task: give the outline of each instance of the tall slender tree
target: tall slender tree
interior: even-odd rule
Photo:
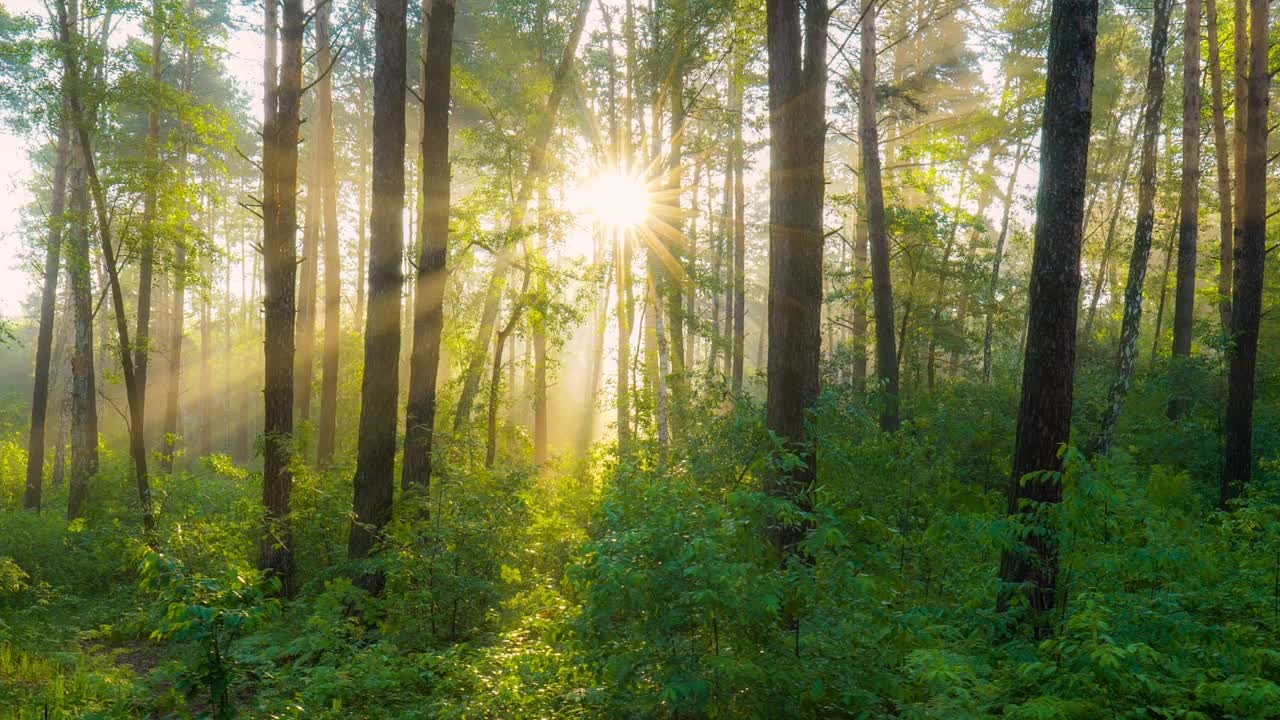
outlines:
[[[1220,57],[1217,6],[1216,0],[1205,0],[1209,73],[1211,84],[1211,102],[1214,142],[1214,152],[1217,175],[1217,192],[1219,204],[1219,246],[1218,303],[1221,325],[1224,330],[1230,330],[1231,285],[1233,254],[1233,213],[1232,180],[1225,119],[1222,72]]]
[[[1084,198],[1090,133],[1098,12],[1098,0],[1054,0],[1051,10],[1035,236],[1029,294],[1028,325],[1012,472],[1008,493],[1008,513],[1022,526],[1035,527],[1043,521],[1040,508],[1051,508],[1062,500],[1062,484],[1054,472],[1062,469],[1059,447],[1069,440],[1071,426]],[[1038,532],[1019,533],[1025,543],[1001,552],[997,609],[1007,610],[1013,592],[1025,594],[1033,614],[1037,635],[1047,634],[1049,613],[1055,605],[1059,562],[1057,536],[1051,525]]]
[[[876,8],[874,0],[864,0],[861,22],[860,88],[859,101],[859,142],[861,150],[866,214],[869,236],[873,306],[876,329],[876,372],[882,398],[879,421],[881,431],[892,432],[898,429],[899,364],[894,333],[894,313],[890,266],[890,253],[886,228],[878,129],[876,117],[877,91]]]
[[[317,71],[319,75],[316,87],[316,111],[317,143],[315,148],[323,174],[321,178],[321,202],[324,225],[323,236],[324,282],[324,335],[320,411],[317,439],[317,457],[319,465],[326,466],[332,461],[336,446],[338,378],[341,328],[342,270],[339,254],[339,228],[332,89],[332,74],[335,61],[330,30],[331,2],[321,0],[316,10]]]
[[[421,141],[423,217],[422,238],[417,266],[413,344],[411,359],[402,483],[404,490],[414,486],[428,489],[433,468],[434,438],[447,265],[450,195],[449,126],[450,85],[454,21],[456,12],[455,0],[431,0],[422,65],[423,89],[423,108]]]
[[[1180,220],[1174,311],[1172,353],[1174,357],[1189,358],[1191,350],[1194,316],[1199,211],[1201,99],[1200,74],[1200,0],[1187,0],[1185,11],[1184,38],[1183,118],[1182,139],[1183,154],[1180,201]],[[1177,419],[1186,413],[1187,399],[1179,394],[1171,400],[1168,410],[1170,419]]]
[[[279,13],[275,2],[266,3],[265,20],[266,50],[264,61],[265,88],[264,101],[262,214],[264,219],[263,258],[265,364],[264,373],[264,466],[263,489],[265,525],[260,547],[259,567],[277,579],[285,596],[293,592],[293,551],[290,519],[294,420],[295,301],[297,266],[296,238],[298,226],[296,201],[305,15],[301,0],[281,0]]]
[[[1139,194],[1135,238],[1129,265],[1121,332],[1116,365],[1116,376],[1108,397],[1099,434],[1094,444],[1095,451],[1103,455],[1109,450],[1123,405],[1131,384],[1137,356],[1137,342],[1140,329],[1144,284],[1147,271],[1153,233],[1157,151],[1164,94],[1165,66],[1171,0],[1155,0],[1143,122],[1143,139],[1139,173]]]
[[[821,339],[824,179],[826,64],[828,12],[825,0],[809,0],[802,13],[799,0],[768,0],[766,6],[769,67],[770,153],[770,243],[768,372],[766,426],[803,460],[796,468],[774,470],[766,484],[767,494],[795,501],[802,508],[812,508],[811,485],[816,479],[816,457],[806,425],[806,412],[818,397]],[[777,551],[791,554],[802,538],[805,528],[776,521],[768,531]]]
[[[1228,393],[1225,423],[1226,435],[1221,487],[1221,503],[1225,506],[1240,495],[1251,481],[1253,466],[1252,444],[1254,392],[1266,251],[1266,174],[1268,126],[1267,113],[1270,72],[1268,62],[1269,32],[1269,4],[1267,0],[1250,0],[1250,42],[1243,196],[1243,220],[1236,257],[1232,311],[1232,334],[1235,341],[1228,372]]]
[[[354,519],[347,548],[352,559],[368,557],[392,513],[399,374],[403,239],[403,212],[405,200],[405,116],[407,44],[407,0],[376,0],[376,56],[374,72],[373,183],[370,223],[369,306],[364,345],[364,370],[356,468],[354,480]],[[383,580],[379,574],[362,575],[361,582],[370,591],[380,591]]]

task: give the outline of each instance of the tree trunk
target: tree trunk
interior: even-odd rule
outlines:
[[[1241,494],[1250,482],[1253,468],[1252,445],[1254,391],[1266,252],[1266,211],[1267,112],[1269,83],[1268,48],[1269,8],[1267,0],[1250,0],[1250,67],[1247,108],[1242,231],[1236,257],[1232,314],[1232,332],[1236,343],[1229,364],[1225,451],[1220,501],[1224,507]]]
[[[623,231],[616,228],[612,233],[613,238],[614,259],[616,267],[618,332],[617,379],[617,428],[619,448],[623,447],[631,440],[630,423],[630,395],[629,384],[631,319],[633,311],[629,290],[631,265],[630,237]]]
[[[1162,276],[1154,328],[1151,356],[1152,365],[1156,361],[1160,344],[1166,303],[1167,290],[1172,258],[1174,253],[1174,240],[1179,233],[1181,207],[1176,209],[1174,221],[1170,229],[1169,238],[1165,250],[1165,262]]]
[[[985,321],[983,348],[983,383],[990,384],[992,375],[993,363],[992,346],[996,308],[996,294],[999,284],[1004,251],[1007,240],[1015,186],[1018,173],[1025,156],[1027,146],[1020,143],[1015,153],[1014,165],[1006,184],[1004,199],[1005,203],[1001,221],[1001,225],[994,252],[991,276],[986,294]]]
[[[1129,149],[1125,156],[1119,181],[1115,188],[1116,196],[1109,218],[1101,256],[1095,277],[1083,334],[1084,338],[1092,338],[1092,329],[1096,316],[1098,304],[1114,246],[1119,218],[1124,207],[1134,152],[1141,145],[1139,139],[1142,126],[1138,123],[1133,141],[1129,145]]]
[[[1246,154],[1249,94],[1250,38],[1249,15],[1250,0],[1235,0],[1235,11],[1233,15],[1234,43],[1233,122],[1235,201],[1233,207],[1233,224],[1232,254],[1233,258],[1241,243],[1244,223],[1244,195],[1247,191],[1245,177],[1247,159]]]
[[[1100,455],[1109,451],[1123,403],[1131,384],[1137,355],[1137,344],[1140,328],[1144,282],[1147,271],[1153,233],[1157,148],[1164,94],[1165,64],[1169,18],[1170,0],[1155,0],[1151,48],[1143,123],[1143,142],[1140,168],[1137,225],[1126,285],[1124,311],[1117,360],[1116,379],[1111,388],[1100,431],[1093,449]],[[1187,217],[1183,215],[1184,228]]]
[[[182,351],[184,338],[187,249],[187,238],[178,238],[176,242],[174,274],[174,291],[170,313],[167,383],[164,428],[164,451],[161,456],[161,470],[167,473],[173,473],[179,440],[179,404],[181,392]],[[193,71],[192,49],[188,46],[183,51],[183,72],[182,91],[187,94],[191,91]],[[188,149],[185,145],[178,151],[177,181],[184,184],[190,183]],[[191,208],[184,203],[182,208],[188,219],[188,227],[194,214]]]
[[[1178,255],[1174,310],[1172,356],[1190,358],[1193,331],[1199,212],[1201,88],[1200,83],[1200,0],[1187,0],[1185,12],[1184,46],[1183,121],[1182,137],[1183,153],[1180,206],[1181,218],[1179,229]],[[1187,398],[1176,392],[1167,409],[1170,419],[1177,419],[1185,414],[1188,404]]]
[[[335,135],[332,96],[332,74],[334,61],[330,31],[330,3],[322,1],[316,13],[317,72],[321,74],[317,86],[317,144],[314,150],[319,156],[322,212],[324,222],[323,249],[324,263],[324,336],[320,412],[317,442],[317,461],[322,468],[331,464],[336,446],[338,380],[341,326],[342,272],[339,243],[340,228],[338,219],[337,178],[335,159]]]
[[[960,216],[966,188],[966,168],[962,168],[959,183],[959,191],[939,271],[938,286],[931,312],[930,336],[926,361],[926,378],[927,390],[931,395],[934,389],[936,364],[936,348],[938,331],[942,318],[942,309],[946,300],[946,292],[950,261],[958,231]]]
[[[159,150],[161,139],[161,120],[159,104],[153,102],[149,108],[146,152],[149,182],[143,197],[143,233],[139,264],[135,364],[144,418],[147,400],[149,356],[151,349],[151,320],[154,273],[155,244],[161,229],[157,221],[158,187],[160,180]],[[162,86],[164,58],[163,51],[164,3],[155,0],[152,5],[152,49],[150,78],[156,92]],[[143,428],[145,434],[151,434],[155,428]]]
[[[290,515],[292,482],[291,463],[293,458],[295,330],[297,204],[296,200],[304,26],[305,22],[302,0],[282,0],[283,19],[279,29],[281,48],[278,80],[276,63],[277,13],[274,3],[267,3],[266,22],[267,49],[264,66],[266,81],[264,130],[263,257],[265,365],[263,441],[264,468],[263,491],[265,513],[259,567],[280,582],[283,595],[293,594],[293,552]]]
[[[418,262],[413,343],[409,385],[402,487],[406,490],[415,485],[429,489],[434,454],[434,430],[437,407],[437,382],[440,360],[444,294],[447,277],[448,226],[450,197],[450,181],[448,121],[454,19],[456,10],[454,0],[432,0],[422,69],[424,102],[421,137],[423,217],[422,240]]]
[[[813,509],[812,486],[816,479],[816,456],[806,426],[806,413],[817,399],[820,387],[823,233],[826,60],[828,12],[825,0],[810,0],[802,14],[799,0],[770,0],[766,3],[770,124],[769,321],[766,415],[767,427],[803,460],[791,471],[774,471],[765,483],[766,494],[791,501],[803,510]],[[775,549],[784,554],[795,553],[809,525],[773,521],[767,531]]]
[[[23,508],[40,511],[42,500],[44,456],[46,447],[45,432],[50,384],[53,339],[57,298],[57,281],[61,266],[60,260],[66,198],[67,176],[70,154],[70,126],[65,111],[59,121],[59,133],[56,151],[47,240],[33,383],[31,417]]]
[[[867,341],[868,318],[867,313],[867,291],[869,251],[869,235],[864,204],[850,217],[854,232],[853,263],[853,280],[855,292],[853,302],[852,337],[854,355],[853,376],[858,385],[865,388],[868,368]],[[857,197],[856,187],[853,194]]]
[[[745,59],[742,52],[734,51],[729,104],[734,134],[732,143],[734,184],[733,245],[733,261],[732,280],[733,284],[732,321],[733,333],[732,356],[732,388],[735,395],[740,394],[742,390],[744,374],[746,300],[745,291],[745,145],[743,137],[743,126],[745,121],[744,96]]]
[[[876,369],[881,403],[879,423],[882,431],[893,432],[899,428],[899,370],[894,334],[894,314],[890,268],[890,252],[886,226],[876,114],[877,92],[876,80],[877,74],[875,23],[876,9],[872,0],[864,0],[861,33],[859,120],[859,141],[861,148],[866,209],[869,237],[873,300],[876,330]]]
[[[365,336],[362,402],[359,426],[357,462],[354,480],[354,519],[349,540],[349,556],[353,559],[368,557],[392,513],[399,374],[403,239],[406,76],[407,0],[377,0],[373,138],[373,186],[370,222],[369,305]],[[383,578],[379,575],[365,575],[360,582],[370,592],[381,592]]]
[[[314,148],[320,144],[318,124],[311,134],[310,141],[312,145],[311,164],[306,190],[306,205],[301,256],[299,268],[296,321],[294,393],[296,423],[306,423],[310,420],[314,365],[314,357],[320,236],[323,223],[321,216],[321,188],[325,171],[320,155]]]
[[[1211,83],[1211,98],[1214,140],[1214,150],[1217,175],[1217,190],[1219,205],[1219,257],[1220,267],[1218,277],[1219,313],[1223,330],[1230,330],[1233,240],[1233,208],[1231,184],[1232,180],[1225,122],[1221,63],[1218,43],[1220,38],[1216,4],[1216,0],[1205,0],[1208,34],[1209,72]]]
[[[541,181],[547,166],[547,145],[556,125],[562,99],[568,92],[578,46],[592,0],[580,0],[576,16],[564,53],[556,70],[547,104],[533,133],[529,160],[509,217],[508,226],[509,234],[513,235],[524,226],[529,203],[536,185]],[[460,435],[469,420],[495,325],[505,278],[511,264],[511,249],[505,248],[498,250],[493,274],[488,285],[479,323],[465,372],[453,423],[454,435]]]
[[[1052,507],[1062,499],[1061,481],[1045,471],[1060,471],[1059,447],[1070,439],[1080,274],[1080,256],[1098,14],[1098,0],[1055,0],[1052,4],[1035,236],[1029,294],[1028,327],[1012,473],[1008,496],[1008,514],[1024,525],[1039,525],[1036,507]],[[1012,592],[1026,593],[1038,635],[1048,635],[1050,612],[1056,604],[1058,551],[1056,531],[1052,527],[1027,536],[1026,546],[1002,550],[997,610],[1007,610]]]

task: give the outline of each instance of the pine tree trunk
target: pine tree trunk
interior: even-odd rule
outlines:
[[[1053,0],[1049,29],[1050,34],[1040,159],[1040,180],[1029,296],[1028,327],[1012,473],[1008,495],[1008,514],[1025,526],[1041,524],[1033,505],[1051,508],[1062,500],[1062,482],[1045,472],[1062,469],[1058,448],[1070,438],[1080,275],[1080,257],[1098,15],[1098,0]],[[1027,595],[1037,636],[1047,635],[1057,593],[1058,551],[1057,534],[1051,526],[1026,536],[1026,545],[1001,551],[997,610],[1005,611],[1014,592]]]
[[[1269,8],[1267,0],[1250,0],[1250,54],[1243,194],[1242,203],[1244,221],[1236,256],[1232,312],[1232,329],[1235,345],[1229,364],[1225,447],[1220,502],[1225,507],[1246,489],[1251,479],[1253,467],[1252,443],[1254,391],[1266,252],[1266,201],[1267,123],[1269,79],[1268,50]]]
[[[876,330],[876,370],[881,402],[879,423],[882,431],[895,432],[899,425],[899,366],[894,335],[894,313],[890,267],[890,253],[886,226],[876,114],[877,94],[876,80],[877,74],[875,25],[876,9],[872,0],[864,0],[861,34],[859,117],[859,141],[861,148],[865,199],[869,237],[873,300]]]
[[[732,388],[735,395],[740,394],[743,386],[744,372],[746,300],[745,289],[745,251],[746,235],[745,212],[745,143],[743,137],[743,126],[745,122],[744,95],[745,60],[741,51],[734,53],[729,104],[734,136],[732,143],[734,184],[732,299],[732,324],[733,332],[731,368]]]
[[[323,223],[321,216],[321,189],[324,171],[319,153],[314,149],[319,143],[319,129],[316,125],[309,140],[312,146],[311,165],[306,190],[306,204],[301,257],[299,267],[296,325],[294,383],[295,423],[306,423],[310,421],[314,363],[317,288],[319,265],[318,260],[321,230]]]
[[[1233,207],[1233,228],[1232,253],[1233,259],[1241,243],[1244,223],[1244,196],[1247,191],[1245,178],[1247,133],[1249,98],[1250,40],[1249,9],[1251,0],[1235,0],[1233,19],[1234,40],[1233,125],[1235,199]],[[1231,275],[1235,278],[1235,269]]]
[[[1152,241],[1156,176],[1157,144],[1164,98],[1165,66],[1169,18],[1170,0],[1155,0],[1151,49],[1143,123],[1143,141],[1140,165],[1137,225],[1125,293],[1125,302],[1117,360],[1116,378],[1111,388],[1094,449],[1099,455],[1109,452],[1116,425],[1133,378],[1142,310],[1143,292]]]
[[[423,217],[421,246],[418,261],[413,342],[409,384],[402,486],[406,490],[415,485],[425,490],[429,488],[434,456],[434,430],[437,407],[437,386],[440,360],[444,294],[447,277],[448,226],[450,197],[450,179],[448,122],[455,0],[433,0],[427,29],[426,48],[422,67],[424,104],[421,137]]]
[[[1187,0],[1185,12],[1184,43],[1183,122],[1182,137],[1183,154],[1181,183],[1179,240],[1174,310],[1172,356],[1190,358],[1193,331],[1199,212],[1201,96],[1200,77],[1200,0]],[[1188,399],[1176,393],[1168,408],[1168,417],[1177,419],[1186,413]]]
[[[865,214],[865,204],[861,204],[859,211],[852,217],[851,222],[854,228],[853,269],[854,294],[853,303],[852,336],[854,358],[853,373],[854,379],[861,387],[865,387],[868,369],[867,340],[868,321],[867,308],[867,295],[869,235]]]
[[[179,404],[181,393],[181,378],[185,315],[185,291],[187,267],[187,244],[185,238],[178,238],[176,242],[172,305],[169,313],[168,364],[165,404],[164,428],[164,449],[160,461],[162,472],[173,473],[179,440]],[[190,93],[193,71],[192,51],[188,46],[183,52],[183,76],[182,89],[184,93]],[[178,153],[177,177],[180,183],[190,183],[188,149],[185,145]],[[184,207],[189,218],[193,216],[192,208]]]
[[[1170,229],[1169,238],[1165,250],[1165,262],[1162,276],[1154,328],[1151,356],[1151,361],[1153,365],[1158,356],[1166,304],[1168,283],[1171,266],[1171,262],[1174,252],[1174,241],[1179,232],[1181,207],[1176,209],[1174,221]]]
[[[274,3],[267,3],[266,18],[267,49],[264,66],[266,79],[264,133],[263,253],[264,387],[263,445],[264,467],[263,490],[265,525],[261,539],[259,567],[280,582],[284,596],[293,594],[293,548],[289,515],[291,506],[294,417],[295,307],[297,275],[296,238],[298,226],[297,208],[298,154],[304,29],[305,21],[302,0],[282,0],[283,16],[278,28],[281,53],[277,79],[277,13]]]
[[[148,112],[148,126],[146,152],[149,182],[143,197],[143,233],[139,264],[135,364],[144,418],[148,393],[148,371],[152,329],[152,296],[154,280],[155,243],[161,229],[157,221],[158,187],[160,182],[159,151],[161,139],[161,118],[158,104],[153,102]],[[152,4],[151,84],[158,89],[163,83],[164,54],[163,49],[164,4],[156,0]],[[144,433],[150,435],[155,428],[144,428]]]
[[[769,321],[766,414],[767,428],[803,460],[792,470],[772,472],[765,482],[766,494],[791,501],[803,510],[813,509],[812,484],[817,480],[816,456],[806,429],[806,413],[818,397],[820,381],[823,233],[826,64],[828,14],[826,0],[810,0],[802,13],[799,0],[770,0],[766,1],[770,124]],[[776,550],[784,554],[795,553],[809,526],[772,522],[767,533]]]
[[[335,60],[331,45],[330,24],[331,5],[323,1],[316,12],[317,69],[321,76],[317,84],[317,144],[314,150],[319,156],[322,212],[324,223],[323,246],[324,268],[324,341],[322,353],[322,373],[320,411],[317,439],[317,462],[322,468],[331,464],[336,446],[338,381],[341,325],[342,273],[339,243],[340,228],[338,219],[337,178],[335,159],[335,137],[332,96],[332,73]]]
[[[1209,72],[1211,83],[1211,98],[1214,140],[1214,149],[1217,177],[1217,190],[1219,205],[1219,259],[1220,267],[1218,277],[1219,315],[1223,330],[1230,330],[1233,247],[1233,205],[1231,185],[1232,181],[1224,112],[1222,73],[1219,48],[1219,34],[1216,0],[1205,0],[1205,5],[1208,33]]]
[[[45,260],[33,383],[31,417],[23,508],[40,511],[42,500],[44,456],[46,451],[45,432],[47,411],[51,385],[52,350],[58,287],[57,282],[61,266],[61,249],[65,210],[68,166],[70,159],[70,126],[65,114],[59,121],[60,126],[55,161]]]
[[[404,253],[403,211],[405,204],[405,121],[407,30],[406,24],[407,0],[377,0],[376,53],[374,76],[373,161],[373,185],[370,224],[369,300],[364,349],[364,368],[356,470],[354,480],[354,519],[349,540],[349,556],[353,559],[368,557],[392,513],[401,334],[402,257]],[[381,592],[383,577],[370,574],[361,578],[361,585],[371,592]]]
[[[617,377],[617,428],[619,448],[623,447],[631,440],[630,423],[630,391],[629,374],[631,364],[630,351],[631,321],[633,310],[629,288],[631,281],[631,249],[629,236],[616,228],[613,232],[614,261],[616,267],[618,332]]]

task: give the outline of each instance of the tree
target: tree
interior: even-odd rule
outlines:
[[[741,393],[744,374],[745,322],[746,313],[745,268],[746,233],[745,228],[745,143],[743,138],[744,110],[744,85],[745,61],[743,52],[735,43],[730,88],[729,108],[733,131],[731,168],[733,173],[733,226],[732,301],[729,305],[732,312],[732,387],[735,393]]]
[[[881,393],[880,428],[886,432],[896,431],[899,423],[898,399],[899,393],[899,370],[894,332],[893,294],[890,273],[890,254],[886,227],[876,111],[877,96],[876,79],[876,43],[875,26],[876,10],[873,0],[864,0],[861,33],[859,116],[859,143],[861,148],[867,225],[869,234],[873,306],[876,329],[876,371]]]
[[[1270,75],[1268,61],[1269,31],[1269,6],[1267,0],[1250,0],[1250,43],[1243,195],[1241,199],[1243,218],[1236,257],[1232,309],[1232,334],[1234,341],[1228,372],[1228,392],[1225,423],[1226,435],[1221,487],[1221,504],[1226,506],[1243,492],[1251,479],[1253,466],[1252,447],[1254,391],[1261,306],[1266,253],[1266,214],[1267,108]]]
[[[450,86],[455,0],[432,0],[422,63],[423,107],[421,141],[423,214],[421,247],[417,265],[417,289],[415,295],[413,347],[411,356],[402,482],[405,491],[416,485],[424,490],[428,488],[433,469],[434,431],[437,407],[437,391],[444,312],[443,308],[447,269],[450,191],[449,134]]]
[[[1206,20],[1208,31],[1208,50],[1214,142],[1214,152],[1217,175],[1217,190],[1219,205],[1219,259],[1220,265],[1218,277],[1219,314],[1223,330],[1230,330],[1230,304],[1233,251],[1233,209],[1230,161],[1226,132],[1219,41],[1218,21],[1216,0],[1205,0]]]
[[[1125,292],[1125,301],[1117,360],[1116,377],[1109,394],[1099,434],[1094,444],[1095,453],[1105,454],[1109,449],[1124,401],[1131,384],[1137,355],[1137,344],[1140,327],[1144,283],[1147,270],[1153,234],[1157,147],[1163,103],[1170,0],[1155,0],[1143,122],[1143,140],[1139,172],[1139,192],[1136,229]],[[1196,215],[1192,214],[1191,223],[1196,223]],[[1184,228],[1188,219],[1183,215]],[[1191,269],[1194,278],[1194,264]]]
[[[275,2],[266,4],[265,18],[266,50],[264,62],[263,181],[262,213],[264,222],[263,247],[265,378],[264,390],[263,491],[265,526],[260,546],[259,568],[280,581],[285,596],[293,594],[293,548],[290,518],[294,419],[294,343],[295,321],[297,205],[296,201],[301,90],[305,18],[301,0],[281,0],[282,13],[278,14]],[[279,67],[276,56],[278,43],[280,50]]]
[[[59,127],[47,237],[32,395],[32,402],[25,489],[23,503],[24,509],[39,511],[41,507],[45,445],[45,431],[50,385],[50,376],[53,336],[57,298],[57,280],[61,266],[61,252],[66,196],[68,167],[70,160],[71,129],[63,111],[59,113]]]
[[[828,12],[825,0],[810,0],[802,14],[799,0],[768,0],[766,7],[769,68],[770,150],[770,241],[768,373],[766,421],[769,430],[803,461],[791,471],[777,467],[766,482],[766,493],[794,501],[803,509],[812,508],[811,485],[816,479],[816,458],[806,426],[806,413],[818,397],[821,328],[823,233],[826,64]],[[785,554],[793,553],[806,528],[775,521],[768,530],[775,548]]]
[[[591,0],[581,0],[563,53],[553,76],[551,91],[544,110],[535,120],[528,160],[518,193],[511,207],[507,225],[508,235],[514,237],[524,229],[529,204],[536,186],[542,179],[547,167],[547,145],[555,128],[562,100],[569,90],[577,49],[591,4]],[[453,422],[453,433],[459,434],[469,420],[478,390],[484,363],[494,331],[506,275],[511,266],[512,248],[498,249],[493,273],[488,284],[479,324],[464,373],[463,381]]]
[[[330,3],[322,1],[316,11],[317,80],[317,145],[315,149],[323,174],[321,178],[321,201],[324,225],[323,241],[324,253],[324,335],[321,398],[317,445],[317,463],[323,467],[332,462],[336,444],[339,355],[341,326],[342,279],[339,252],[339,229],[332,90],[332,71],[336,60],[331,46],[330,25]]]
[[[159,235],[158,190],[160,184],[159,165],[159,149],[161,138],[161,119],[159,103],[153,102],[149,109],[146,153],[150,172],[149,182],[143,197],[143,223],[145,230],[140,255],[137,306],[137,319],[135,365],[145,418],[151,335],[152,292],[154,283],[155,245]],[[152,37],[150,78],[154,90],[163,86],[164,42],[163,24],[166,18],[164,3],[156,0],[152,4],[151,25]]]
[[[1040,508],[1051,508],[1062,500],[1060,447],[1069,440],[1071,426],[1084,196],[1090,131],[1098,10],[1097,0],[1054,0],[1051,10],[1035,236],[1029,294],[1028,325],[1012,472],[1008,495],[1008,514],[1024,527],[1038,525]],[[1054,606],[1057,592],[1058,548],[1056,533],[1050,528],[1024,535],[1025,543],[1001,552],[997,610],[1007,610],[1014,590],[1025,594],[1033,615],[1044,619]],[[1038,625],[1037,634],[1046,634],[1046,626]]]
[[[1199,211],[1201,90],[1200,83],[1200,0],[1187,0],[1185,14],[1184,41],[1183,123],[1182,138],[1183,154],[1180,205],[1180,220],[1173,328],[1173,357],[1190,357],[1193,330]],[[1175,396],[1170,403],[1168,412],[1170,419],[1177,419],[1186,412],[1187,403],[1185,397]]]
[[[375,34],[377,39],[374,75],[372,197],[370,221],[369,306],[364,345],[364,372],[354,488],[354,517],[347,552],[352,559],[367,558],[392,512],[399,374],[403,239],[406,71],[407,35],[406,22],[407,0],[377,0]],[[360,580],[369,591],[381,591],[382,577],[371,573]]]

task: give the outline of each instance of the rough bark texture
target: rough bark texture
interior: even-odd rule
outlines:
[[[1193,332],[1199,212],[1201,98],[1200,75],[1200,0],[1187,0],[1185,11],[1184,43],[1183,122],[1182,135],[1183,157],[1182,166],[1178,252],[1174,309],[1172,356],[1186,358],[1190,356]],[[1168,408],[1169,417],[1174,420],[1186,413],[1187,403],[1185,396],[1175,395]]]
[[[1216,0],[1205,0],[1206,20],[1208,31],[1208,50],[1214,142],[1214,149],[1217,177],[1217,191],[1219,206],[1219,259],[1220,267],[1218,276],[1219,310],[1220,321],[1224,330],[1230,329],[1233,246],[1233,205],[1231,185],[1232,181],[1225,121],[1221,62],[1218,42],[1219,38]]]
[[[1143,121],[1143,139],[1139,172],[1139,192],[1135,235],[1125,292],[1125,301],[1116,366],[1116,377],[1110,390],[1099,433],[1093,448],[1099,455],[1108,452],[1123,405],[1132,381],[1137,354],[1137,343],[1140,330],[1144,284],[1148,266],[1153,234],[1157,149],[1164,95],[1165,61],[1171,0],[1155,0],[1150,54]]]
[[[55,161],[45,260],[33,383],[31,417],[23,508],[40,511],[42,499],[46,417],[50,392],[53,337],[57,299],[57,282],[61,264],[61,250],[66,196],[67,176],[70,153],[70,127],[65,116],[61,120]]]
[[[421,247],[418,262],[413,343],[411,360],[402,484],[405,489],[415,485],[428,489],[433,466],[434,430],[437,407],[437,382],[440,359],[444,293],[447,276],[448,225],[450,196],[449,140],[448,131],[453,29],[456,9],[454,0],[432,0],[422,72],[424,105],[421,137],[423,214]]]
[[[354,559],[367,557],[392,514],[400,343],[403,237],[406,74],[406,0],[376,0],[376,56],[374,72],[373,181],[370,223],[369,305],[364,348],[364,368],[356,470],[354,480],[354,520],[349,539],[349,556]],[[361,583],[374,592],[381,589],[382,577],[366,576]]]
[[[876,80],[876,62],[875,9],[873,0],[864,0],[861,36],[859,116],[859,142],[861,147],[866,211],[869,236],[873,300],[876,331],[876,371],[881,395],[880,428],[888,433],[897,430],[899,423],[898,403],[899,389],[899,371],[894,333],[894,313],[890,272],[890,253],[886,228],[876,112],[877,95]]]
[[[1029,294],[1028,327],[1012,473],[1008,496],[1008,513],[1024,525],[1038,525],[1037,507],[1051,507],[1062,500],[1060,480],[1049,472],[1060,470],[1059,447],[1070,439],[1080,273],[1080,252],[1097,32],[1098,0],[1054,0],[1051,11],[1036,226]],[[1013,592],[1024,594],[1037,621],[1038,634],[1043,634],[1057,595],[1058,543],[1052,526],[1027,537],[1026,546],[1002,551],[997,610],[1007,610]]]
[[[855,381],[865,386],[868,368],[867,339],[868,322],[867,305],[867,287],[869,263],[869,229],[866,220],[865,201],[851,219],[854,228],[853,267],[853,276],[854,292],[853,302],[852,337],[854,357],[853,373]]]
[[[320,235],[323,222],[321,215],[321,188],[324,171],[319,153],[314,150],[319,140],[318,128],[311,131],[311,166],[306,188],[306,206],[303,231],[302,252],[299,267],[297,306],[295,324],[295,346],[294,397],[296,423],[305,423],[310,420],[312,387],[314,374],[314,358]]]
[[[293,558],[290,519],[294,418],[294,365],[297,209],[296,202],[301,82],[303,58],[304,13],[301,0],[282,0],[283,15],[279,30],[281,52],[278,79],[276,63],[277,13],[273,3],[266,4],[267,52],[264,66],[266,79],[264,134],[263,250],[265,378],[264,389],[264,470],[263,491],[265,522],[260,551],[259,567],[280,581],[285,596],[292,593]]]
[[[1250,87],[1249,82],[1250,47],[1249,32],[1249,0],[1235,0],[1233,19],[1234,41],[1233,125],[1235,201],[1233,208],[1233,220],[1232,257],[1240,244],[1244,221],[1244,208],[1246,149],[1246,141]]]
[[[331,463],[336,447],[339,356],[341,326],[342,272],[339,244],[340,228],[338,218],[337,187],[332,91],[333,56],[330,31],[330,3],[322,0],[316,14],[317,72],[322,73],[317,85],[317,144],[315,148],[323,174],[321,178],[321,199],[324,224],[323,239],[324,274],[324,336],[320,412],[317,439],[317,460],[321,468]]]
[[[827,9],[826,0],[810,0],[802,13],[799,0],[770,0],[766,3],[769,68],[768,75],[770,122],[769,324],[766,414],[767,428],[785,443],[786,449],[804,459],[794,470],[775,469],[766,481],[766,493],[790,500],[805,510],[812,507],[811,487],[816,478],[816,456],[806,426],[806,413],[818,397],[821,342],[824,176]],[[775,548],[784,554],[794,553],[807,528],[774,521],[768,531]]]
[[[1243,223],[1236,257],[1232,313],[1232,333],[1236,343],[1229,364],[1225,452],[1221,488],[1221,501],[1224,506],[1241,494],[1250,482],[1253,467],[1252,444],[1254,391],[1266,250],[1266,211],[1267,112],[1269,83],[1268,60],[1268,29],[1269,9],[1267,0],[1250,0],[1250,37],[1251,41],[1244,172]]]

